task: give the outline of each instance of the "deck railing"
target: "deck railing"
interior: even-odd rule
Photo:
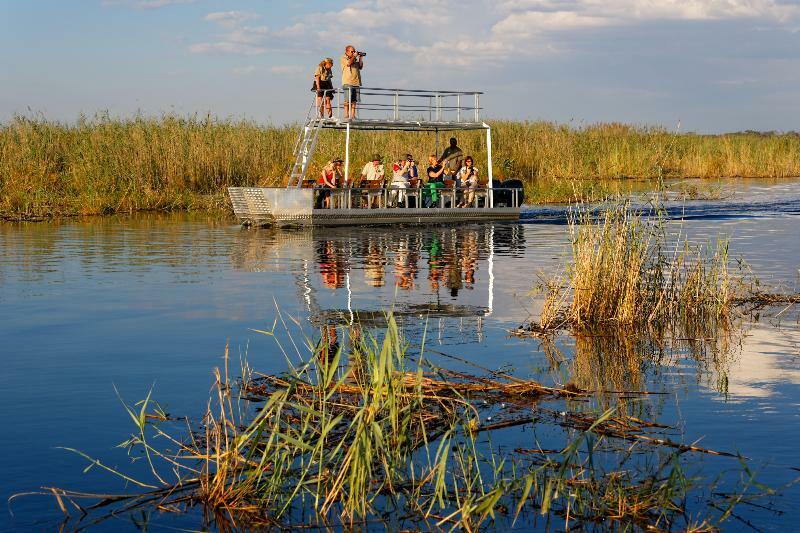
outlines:
[[[481,123],[481,109],[480,98],[483,93],[476,91],[446,91],[416,90],[370,87],[360,87],[357,108],[357,117],[362,120],[375,120],[401,122],[405,121],[412,122],[419,121],[436,122]],[[334,112],[337,119],[341,120],[345,118],[344,111],[345,95],[343,89],[333,89],[332,93],[334,100]],[[316,93],[312,107],[312,113],[316,113]]]
[[[328,210],[355,209],[392,208],[402,209],[427,207],[438,208],[453,208],[468,201],[471,193],[471,202],[464,208],[491,207],[520,207],[522,188],[488,188],[444,187],[436,189],[437,200],[427,205],[426,198],[432,198],[432,189],[427,188],[397,187],[388,186],[380,188],[358,187],[332,188],[314,188],[314,208]],[[327,206],[324,204],[327,197]]]

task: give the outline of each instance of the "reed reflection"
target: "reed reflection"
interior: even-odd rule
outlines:
[[[685,361],[691,361],[700,371],[695,374],[699,383],[723,394],[727,393],[728,374],[741,351],[741,342],[746,334],[741,325],[730,326],[726,323],[699,323],[695,321],[680,321],[667,328],[648,328],[644,329],[624,328],[581,329],[569,332],[574,341],[572,353],[566,354],[556,346],[552,339],[544,339],[542,347],[553,368],[566,368],[566,385],[580,391],[595,391],[597,403],[604,408],[615,406],[629,414],[630,405],[625,402],[626,393],[659,393],[672,389],[675,384],[667,381],[675,379],[675,372],[663,370],[672,368],[679,371]]]

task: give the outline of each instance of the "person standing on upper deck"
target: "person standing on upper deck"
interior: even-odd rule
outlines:
[[[312,87],[312,91],[316,92],[317,97],[316,101],[320,119],[324,117],[327,110],[327,117],[332,119],[332,97],[334,93],[332,81],[332,76],[333,58],[325,58],[319,64],[314,75],[314,81]]]
[[[455,179],[455,174],[461,169],[463,161],[463,152],[457,145],[457,139],[453,136],[450,140],[450,145],[443,152],[438,162],[443,166],[444,174],[450,179]]]
[[[364,52],[358,52],[352,45],[348,45],[345,50],[345,54],[341,57],[340,61],[342,70],[341,80],[344,93],[344,104],[345,120],[356,118],[356,114],[357,104],[359,100],[361,83],[361,71],[364,66]]]

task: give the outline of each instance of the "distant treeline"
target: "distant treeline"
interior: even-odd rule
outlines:
[[[276,185],[286,183],[299,126],[264,126],[245,120],[223,120],[208,116],[114,119],[102,114],[68,124],[36,118],[18,117],[0,126],[0,213],[6,217],[18,218],[55,215],[109,213],[153,209],[200,209],[224,206],[223,195],[227,186]],[[800,175],[800,135],[792,134],[748,132],[720,135],[680,134],[662,128],[611,123],[575,127],[546,122],[493,121],[493,169],[496,177],[523,179],[531,201],[563,201],[579,190],[601,186],[606,180],[699,177],[783,177]],[[423,166],[427,155],[437,150],[433,133],[354,132],[351,143],[351,176],[377,152],[388,162],[410,151]],[[326,130],[321,134],[310,173],[314,177],[327,160],[343,156],[343,133]],[[478,168],[485,172],[486,145],[484,132],[462,132],[457,135],[462,150],[474,156]],[[438,152],[446,146],[449,134],[440,134]]]

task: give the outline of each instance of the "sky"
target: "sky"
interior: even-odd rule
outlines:
[[[354,0],[341,2],[301,0],[0,0],[0,122],[22,113],[66,122],[102,111],[120,117],[169,113],[245,118],[269,125],[301,121],[311,101],[310,87],[316,64],[327,55],[338,59],[347,43],[367,52],[362,83],[367,86],[485,91],[482,103],[486,118],[554,121],[578,126],[609,121],[662,126],[671,130],[717,133],[746,130],[800,130],[800,0]]]

